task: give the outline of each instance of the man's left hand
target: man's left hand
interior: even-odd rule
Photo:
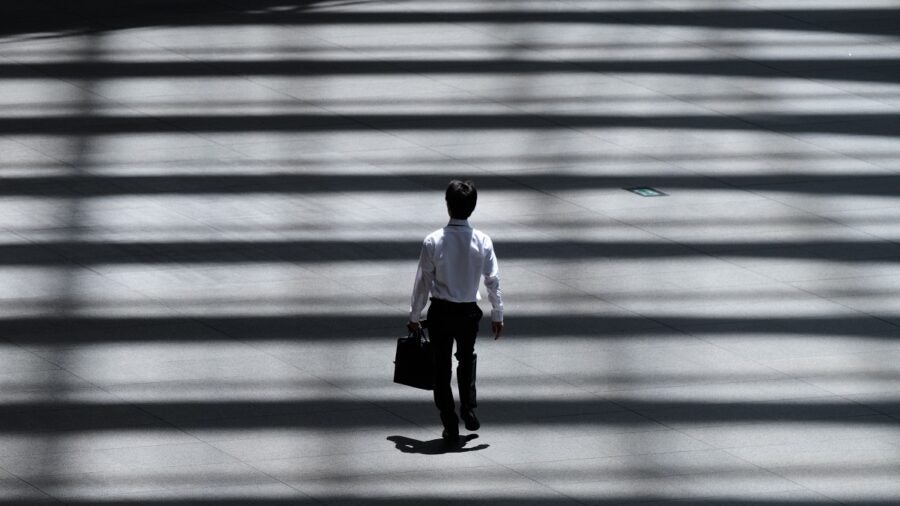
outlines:
[[[495,337],[495,340],[498,340],[501,336],[504,326],[503,322],[492,322],[491,329]]]

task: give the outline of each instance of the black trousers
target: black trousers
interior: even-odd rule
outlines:
[[[451,387],[453,342],[456,341],[457,377],[461,409],[473,408],[477,407],[476,384],[476,365],[477,355],[473,352],[481,317],[483,313],[476,303],[455,303],[432,298],[427,316],[429,335],[435,352],[436,364],[436,385],[434,391],[434,400],[445,426],[451,425],[457,419],[455,415],[455,403]]]

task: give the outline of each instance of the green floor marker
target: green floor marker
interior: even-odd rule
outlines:
[[[654,197],[667,196],[667,194],[656,189],[649,187],[636,187],[632,188],[626,188],[626,190],[633,193],[643,197]]]

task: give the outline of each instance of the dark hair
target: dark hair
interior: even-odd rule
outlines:
[[[452,180],[449,184],[446,191],[445,196],[450,216],[454,219],[466,219],[471,215],[475,208],[477,199],[477,192],[474,184],[471,180],[464,181],[456,180]]]

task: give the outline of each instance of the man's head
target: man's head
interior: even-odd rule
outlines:
[[[477,199],[477,192],[474,183],[469,180],[465,181],[453,180],[448,185],[445,195],[448,211],[452,219],[467,219],[471,215],[475,208]]]

